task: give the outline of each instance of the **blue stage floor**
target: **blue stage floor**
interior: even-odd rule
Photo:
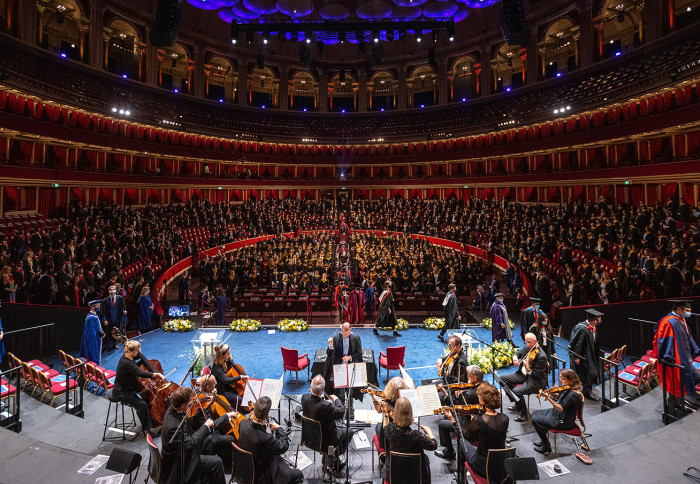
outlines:
[[[328,338],[336,332],[330,328],[311,328],[306,332],[284,333],[277,331],[271,335],[266,329],[253,333],[242,333],[225,330],[224,338],[231,347],[234,361],[242,366],[248,374],[260,378],[280,378],[283,372],[281,346],[298,349],[301,354],[308,352],[312,363],[316,349],[326,347]],[[437,340],[438,332],[415,327],[403,332],[401,337],[393,337],[389,332],[380,332],[379,336],[374,335],[371,328],[356,328],[352,331],[360,336],[363,347],[374,350],[375,361],[378,365],[379,352],[390,346],[406,346],[405,362],[408,373],[418,385],[421,380],[436,377],[435,361],[442,355],[447,345]],[[142,343],[142,352],[147,358],[160,360],[166,374],[174,370],[168,379],[178,384],[190,366],[195,347],[191,342],[197,331],[185,333],[168,333],[157,330],[136,338]],[[300,372],[298,386],[294,381],[294,373],[285,375],[284,393],[299,394],[307,391],[309,385]],[[102,366],[114,370],[122,353],[121,348],[103,355]],[[487,343],[491,343],[491,331],[480,327],[468,329],[469,333]],[[514,331],[516,345],[523,345],[517,325]],[[516,369],[512,366],[498,371],[499,374],[508,374]],[[379,380],[382,387],[387,376],[384,369]],[[568,341],[556,337],[557,343],[567,347]],[[391,375],[399,376],[395,370]],[[462,330],[454,332],[461,334]]]

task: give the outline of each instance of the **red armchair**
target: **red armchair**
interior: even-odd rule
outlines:
[[[405,366],[404,356],[405,358],[405,346],[401,346],[399,347],[388,347],[386,354],[380,351],[379,363],[380,367],[379,373],[381,373],[381,368],[385,368],[387,371],[387,383],[389,379],[389,370],[398,370],[400,366]]]
[[[287,370],[296,372],[296,384],[298,384],[298,372],[307,369],[307,379],[310,379],[309,369],[310,361],[308,357],[308,352],[298,357],[298,350],[281,347],[283,359],[284,376]]]

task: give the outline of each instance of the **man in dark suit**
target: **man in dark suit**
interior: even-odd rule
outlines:
[[[520,412],[515,421],[519,422],[526,422],[529,418],[524,395],[537,393],[539,390],[547,387],[548,363],[546,353],[539,348],[536,336],[530,332],[525,335],[525,341],[526,345],[513,358],[513,364],[518,367],[517,371],[513,373],[502,377],[503,384],[513,391],[518,399],[513,406],[508,407],[508,410]],[[513,401],[510,395],[507,396]]]
[[[343,455],[350,439],[352,432],[347,429],[338,429],[336,426],[336,421],[344,416],[344,407],[340,400],[336,395],[330,394],[330,401],[322,398],[326,382],[324,378],[320,375],[316,375],[312,380],[310,387],[310,393],[302,396],[301,402],[304,416],[320,422],[322,437],[321,448],[324,452],[328,451],[329,446],[334,446],[337,455]]]
[[[105,337],[103,351],[110,351],[116,347],[116,343],[112,336],[112,332],[114,328],[124,329],[127,319],[127,310],[126,303],[123,297],[117,293],[116,285],[111,285],[108,290],[110,294],[101,301],[100,316],[104,326]]]
[[[327,357],[324,372],[326,383],[326,393],[338,395],[344,402],[344,388],[335,389],[332,381],[333,369],[334,365],[362,362],[362,347],[360,337],[352,332],[351,326],[348,322],[341,325],[341,333],[338,333],[328,340],[329,345],[326,351]],[[358,398],[359,388],[352,391],[352,398]]]
[[[455,284],[450,284],[448,287],[448,292],[443,302],[443,307],[445,311],[445,322],[443,328],[438,336],[438,340],[444,343],[445,342],[444,335],[448,329],[458,329],[461,318],[459,314],[459,301],[456,293],[457,289]]]
[[[241,448],[252,453],[255,469],[255,477],[254,484],[301,484],[304,480],[304,476],[301,470],[291,468],[281,456],[289,449],[290,441],[285,431],[277,423],[269,422],[271,433],[267,433],[265,422],[268,416],[271,405],[271,398],[263,396],[256,401],[254,410],[250,415],[250,420],[241,421],[238,444]]]
[[[186,483],[196,483],[201,479],[210,484],[225,484],[223,463],[220,457],[209,455],[201,455],[204,441],[214,429],[229,421],[234,412],[225,414],[215,421],[208,419],[195,432],[186,421],[177,432],[178,427],[188,411],[190,401],[194,395],[194,391],[188,387],[181,387],[174,392],[170,399],[170,406],[165,415],[162,428],[163,456],[161,470],[161,481],[169,484]],[[181,480],[181,466],[184,462],[184,476]]]

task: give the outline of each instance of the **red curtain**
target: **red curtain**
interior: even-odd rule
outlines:
[[[5,189],[5,199],[8,204],[5,208],[7,210],[17,210],[21,207],[19,206],[20,202],[20,193],[19,188],[7,186]]]
[[[675,151],[675,155],[679,157],[683,157],[687,155],[686,150],[685,135],[675,135],[674,137]]]
[[[37,207],[37,211],[44,216],[48,216],[52,208],[56,207],[56,188],[39,188],[39,206]]]
[[[373,189],[372,192],[372,199],[376,199],[374,200],[380,199],[387,196],[385,190],[379,189]]]
[[[151,203],[160,203],[161,199],[161,193],[160,189],[156,189],[150,188],[148,190],[147,197],[147,201]]]
[[[82,188],[74,187],[72,190],[71,196],[75,199],[82,203],[84,202],[85,198],[84,190]]]
[[[644,185],[630,185],[629,188],[629,203],[635,206],[639,206],[644,200]]]
[[[695,205],[694,184],[690,183],[683,183],[681,186],[682,190],[681,194],[681,198],[685,200],[691,207]]]
[[[172,189],[171,192],[171,201],[178,203],[180,203],[184,202],[184,195],[182,190],[178,189]]]
[[[265,199],[269,199],[276,200],[279,198],[278,190],[265,190],[264,194],[265,198]]]
[[[113,201],[112,190],[108,188],[100,188],[98,192],[98,203],[111,202]]]
[[[649,142],[649,150],[650,160],[654,160],[660,151],[661,149],[662,143],[662,139],[658,138],[656,139],[651,139]]]
[[[582,199],[583,194],[584,190],[584,186],[574,186],[572,198],[575,201]]]
[[[53,146],[53,150],[59,165],[66,165],[67,155],[67,149],[66,147],[58,146]]]
[[[124,194],[124,203],[130,205],[130,204],[134,204],[138,202],[138,195],[136,189],[134,189],[126,188]]]
[[[700,132],[695,132],[687,134],[687,154],[694,154],[697,150],[700,143]]]
[[[676,183],[667,183],[662,187],[661,200],[662,203],[665,202],[676,195],[678,184]]]
[[[241,201],[242,199],[242,190],[238,189],[233,189],[235,190],[231,190],[230,196],[230,200],[235,201]]]
[[[651,185],[647,185],[647,201],[648,205],[654,205],[656,201],[660,200],[659,199],[658,192],[658,185],[653,184]]]

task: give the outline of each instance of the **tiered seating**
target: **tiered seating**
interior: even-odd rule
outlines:
[[[59,350],[59,357],[64,368],[69,368],[81,363],[85,363],[84,367],[84,377],[85,379],[84,388],[88,389],[91,384],[95,384],[93,391],[97,394],[101,388],[105,391],[105,396],[112,389],[116,372],[112,370],[108,370],[94,362],[85,360],[84,358],[75,358],[62,350]],[[76,378],[79,376],[75,373]],[[73,371],[70,375],[73,376]]]
[[[32,232],[40,229],[44,229],[50,231],[58,227],[66,219],[49,218],[45,218],[38,214],[34,213],[24,213],[15,215],[8,215],[5,217],[0,217],[0,232],[4,232],[8,237],[14,234],[16,230]]]
[[[643,358],[634,362],[633,364],[628,366],[620,373],[618,377],[624,392],[628,386],[634,387],[640,397],[641,395],[640,388],[645,387],[650,391],[653,380],[656,380],[658,385],[657,362],[649,350]]]
[[[32,397],[38,389],[40,393],[39,399],[42,403],[47,395],[51,397],[50,406],[53,406],[54,401],[59,397],[65,395],[68,390],[74,393],[74,398],[77,398],[77,394],[78,382],[67,375],[62,375],[58,372],[50,368],[38,360],[32,360],[25,363],[11,353],[8,353],[8,358],[13,368],[18,366],[22,368],[22,377],[24,381],[22,388],[27,391],[30,384],[32,387]]]

